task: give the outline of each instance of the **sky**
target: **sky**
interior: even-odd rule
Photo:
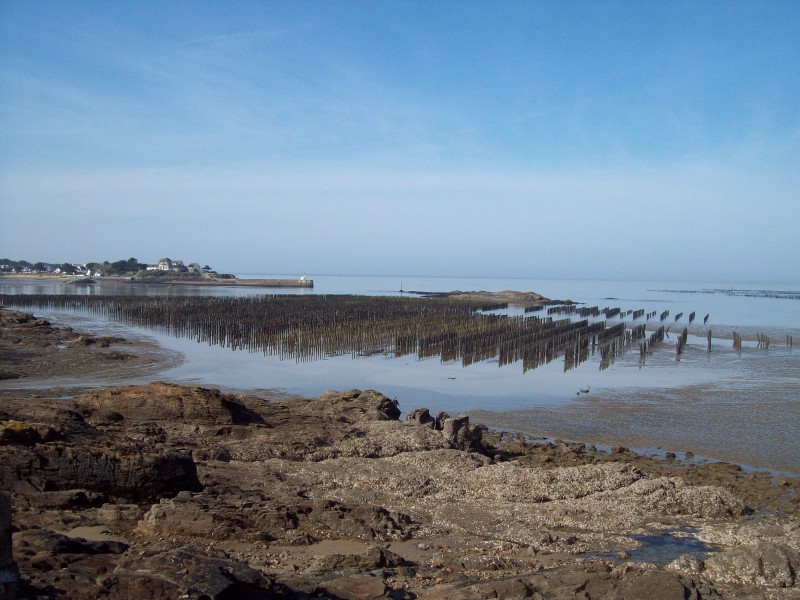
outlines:
[[[0,258],[61,263],[135,258],[150,263],[166,256],[232,273],[553,278],[800,283],[800,2],[790,1],[418,1],[53,1],[1,0],[0,5]]]

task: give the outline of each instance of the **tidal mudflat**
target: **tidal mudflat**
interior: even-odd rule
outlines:
[[[729,340],[717,340],[711,355],[705,352],[699,339],[685,354],[677,366],[674,352],[666,348],[648,359],[647,369],[640,369],[634,356],[617,360],[616,369],[633,373],[627,384],[607,388],[601,376],[591,378],[590,393],[574,395],[569,401],[553,405],[535,404],[506,411],[474,410],[470,414],[493,427],[518,429],[532,434],[609,444],[621,444],[639,448],[691,454],[763,468],[800,473],[800,355],[796,349],[784,347],[761,350],[751,347],[741,351],[734,350]]]
[[[597,309],[606,326],[594,332],[591,318],[586,326],[554,331],[543,338],[518,327],[477,329],[471,315],[459,313],[455,328],[435,331],[442,323],[412,320],[403,326],[379,312],[363,328],[335,325],[318,334],[299,329],[290,334],[258,334],[257,321],[243,328],[249,339],[260,340],[255,348],[243,338],[240,318],[228,325],[197,325],[155,323],[156,327],[132,327],[98,313],[61,312],[45,309],[42,314],[64,324],[77,323],[106,335],[128,331],[129,337],[163,349],[162,373],[119,369],[120,382],[141,383],[159,377],[182,383],[220,386],[225,389],[274,394],[316,396],[329,389],[376,389],[401,400],[401,407],[426,406],[435,411],[475,413],[487,424],[534,435],[681,452],[763,468],[799,472],[800,461],[795,432],[800,429],[798,379],[800,356],[789,340],[800,337],[800,330],[791,327],[702,324],[702,316],[689,325],[690,311],[679,308],[665,318],[650,306],[653,318],[645,321],[630,309]],[[209,305],[239,306],[237,301],[191,297],[187,300],[150,298],[131,300],[136,307],[190,307],[199,312]],[[354,303],[356,318],[363,318],[358,307],[381,303],[404,319],[412,300],[372,300],[343,296],[342,307]],[[60,385],[83,385],[110,381],[100,369],[75,369],[61,378]],[[659,328],[667,330],[661,341],[642,353],[642,342]],[[583,310],[581,304],[549,307],[539,305],[541,315],[553,310],[557,320],[562,309]],[[521,313],[510,320],[523,320],[523,308],[513,306],[491,312]],[[472,300],[496,305],[501,296],[486,295]],[[687,330],[686,344],[679,354],[676,347],[682,328]],[[311,297],[296,300],[311,307],[325,306]],[[32,386],[37,383],[8,381],[2,387]],[[248,312],[268,303],[248,299]],[[770,336],[770,347],[759,347],[758,336]],[[732,348],[734,334],[743,338],[741,350]],[[325,307],[335,319],[338,304]],[[91,305],[104,306],[104,298],[94,298]],[[795,302],[768,297],[767,302]],[[505,316],[486,317],[501,323]],[[627,338],[617,337],[623,326]],[[507,344],[506,339],[524,340]]]
[[[391,398],[379,392],[354,389],[295,399],[222,393],[212,387],[151,383],[144,385],[63,390],[57,398],[40,398],[26,390],[5,390],[0,401],[0,482],[14,509],[10,514],[3,498],[1,532],[13,539],[13,557],[6,551],[3,567],[13,574],[9,560],[17,561],[21,596],[82,599],[104,597],[313,598],[642,598],[797,597],[800,565],[800,479],[744,470],[734,464],[642,455],[620,445],[605,449],[581,443],[531,439],[514,427],[507,431],[485,428],[473,418],[406,408],[405,419]],[[106,359],[69,340],[94,338],[97,332],[61,329],[30,315],[13,313],[10,320],[22,326],[3,338],[8,355],[48,352],[50,337],[60,340],[59,353],[80,353],[102,365]],[[126,339],[100,340],[99,349],[112,351]],[[593,402],[594,387],[578,403]]]

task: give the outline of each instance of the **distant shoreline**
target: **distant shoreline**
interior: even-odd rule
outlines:
[[[314,288],[313,280],[309,279],[239,279],[234,276],[226,277],[189,276],[145,277],[100,276],[90,278],[98,283],[108,283],[132,285],[192,285],[226,287],[254,287],[277,288]],[[4,278],[35,282],[40,280],[53,281],[60,281],[66,284],[79,284],[88,278],[79,276],[67,276],[51,273],[0,273],[0,279]]]

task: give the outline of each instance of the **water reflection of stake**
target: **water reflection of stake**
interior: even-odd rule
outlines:
[[[436,356],[444,363],[460,361],[463,367],[495,359],[500,366],[521,362],[524,373],[564,356],[564,372],[581,364],[599,352],[601,370],[608,368],[635,340],[644,338],[645,324],[627,327],[624,321],[611,325],[605,320],[512,316],[486,313],[508,307],[507,303],[488,304],[486,299],[379,297],[362,297],[350,295],[238,297],[195,297],[145,296],[11,295],[0,294],[0,305],[86,311],[134,326],[154,328],[169,334],[225,347],[305,362],[349,354],[354,358],[379,354],[395,357],[414,355],[420,360]],[[623,316],[620,308],[592,308],[586,311],[613,317]]]

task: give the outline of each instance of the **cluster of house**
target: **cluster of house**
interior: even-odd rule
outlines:
[[[201,273],[205,270],[197,263],[192,263],[187,266],[180,260],[173,260],[169,258],[161,258],[157,264],[149,265],[145,268],[149,271],[169,271],[180,272]]]
[[[14,273],[29,273],[33,271],[28,267],[22,266],[24,267],[20,267],[4,264],[0,265],[0,271]]]
[[[99,276],[102,274],[98,271],[93,271],[85,265],[73,264],[74,272],[69,274],[88,277],[95,276]],[[56,267],[53,271],[53,273],[60,274],[63,272],[61,267]]]
[[[85,277],[99,277],[110,274],[108,270],[108,263],[104,263],[105,269],[98,263],[79,264],[75,263],[71,264],[69,270],[63,265],[58,266],[45,263],[38,263],[34,265],[13,263],[4,260],[0,267],[0,271],[12,273],[44,273],[48,272],[60,274],[77,275]],[[185,265],[182,260],[174,260],[170,258],[163,258],[154,264],[145,266],[148,271],[170,271],[174,273],[214,273],[209,266],[201,267],[199,263],[192,263]],[[111,266],[111,273],[119,273],[119,264],[127,261],[119,261]]]
[[[172,271],[176,273],[205,273],[209,271],[205,269],[197,263],[192,263],[188,266],[184,264],[182,260],[173,260],[169,258],[162,258],[155,265],[147,265],[147,271]],[[105,274],[101,269],[94,270],[90,269],[87,265],[75,264],[71,266],[75,269],[75,272],[70,274],[86,277],[100,277]],[[62,273],[61,267],[57,267],[52,273]]]

